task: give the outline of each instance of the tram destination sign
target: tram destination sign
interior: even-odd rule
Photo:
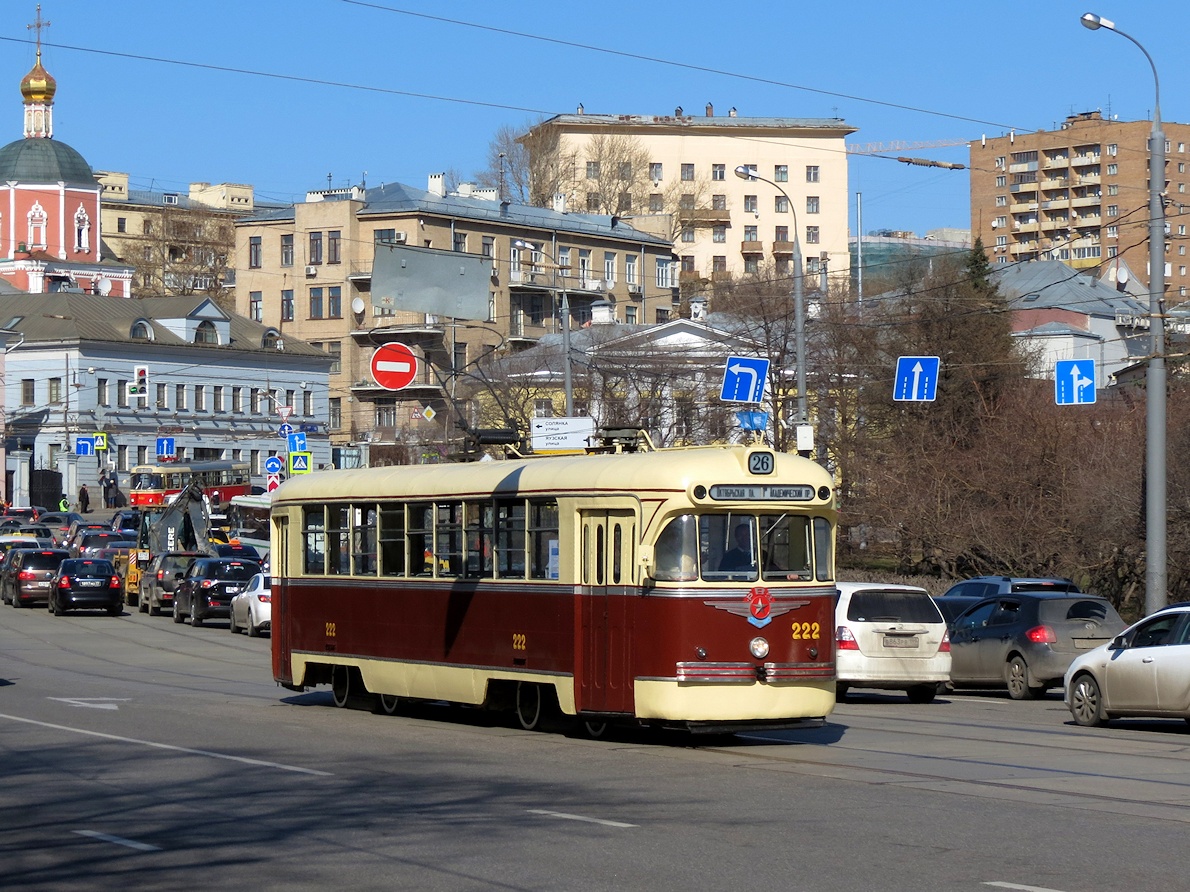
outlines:
[[[750,484],[741,485],[733,484],[729,485],[719,484],[710,486],[709,491],[711,499],[719,501],[806,501],[813,500],[815,492],[813,487],[801,485]]]

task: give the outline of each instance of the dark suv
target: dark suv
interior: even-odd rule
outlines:
[[[175,588],[184,575],[191,562],[199,558],[210,556],[202,552],[176,551],[160,553],[154,556],[140,578],[138,597],[138,608],[140,612],[158,616],[166,606],[172,609]]]
[[[182,623],[186,615],[190,617],[192,626],[200,626],[205,619],[216,617],[229,617],[231,598],[244,589],[253,575],[260,572],[260,565],[254,561],[242,560],[233,558],[203,557],[193,561],[175,588],[173,604],[173,618],[175,623]]]
[[[48,602],[53,576],[61,563],[71,555],[64,549],[15,549],[4,566],[0,581],[0,596],[6,602],[12,603],[15,608],[38,602]]]
[[[945,620],[950,624],[964,611],[978,601],[1000,595],[1028,592],[1066,592],[1077,593],[1081,591],[1071,580],[1062,578],[1039,578],[996,576],[983,576],[957,582],[935,599]]]
[[[978,601],[955,619],[950,632],[951,682],[954,687],[1006,687],[1011,698],[1017,700],[1036,698],[1051,687],[1061,684],[1067,669],[1077,655],[1112,640],[1126,625],[1109,601],[1099,596],[1072,592],[1036,591],[1005,594]]]

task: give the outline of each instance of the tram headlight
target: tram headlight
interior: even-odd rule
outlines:
[[[762,659],[768,656],[770,648],[766,639],[762,637],[755,637],[750,641],[749,648],[752,655],[757,659]]]

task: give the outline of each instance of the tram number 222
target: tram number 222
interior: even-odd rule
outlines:
[[[818,640],[821,636],[821,630],[819,622],[794,622],[792,625],[792,638],[795,640]]]

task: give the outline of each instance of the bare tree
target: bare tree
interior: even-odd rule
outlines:
[[[552,128],[538,126],[541,120],[516,127],[509,125],[502,125],[489,142],[486,167],[475,175],[477,185],[497,189],[502,197],[518,203],[540,206],[549,206],[562,184],[563,169],[567,166],[561,156],[557,132]]]
[[[129,256],[120,259],[134,266],[136,280],[142,292],[179,295],[207,294],[229,309],[235,310],[227,284],[230,258],[234,250],[234,226],[231,216],[199,205],[185,207],[164,205],[159,216],[147,218],[147,231],[141,237],[129,240]]]

